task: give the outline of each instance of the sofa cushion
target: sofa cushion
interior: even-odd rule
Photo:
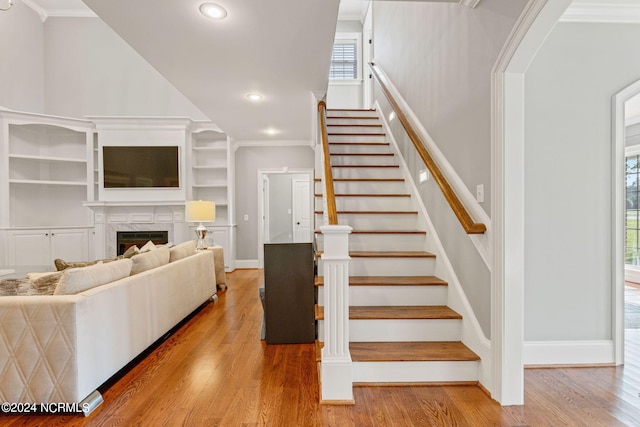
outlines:
[[[187,257],[194,254],[196,249],[196,242],[192,240],[182,243],[170,248],[170,257],[169,262],[173,262]]]
[[[129,259],[123,259],[107,263],[103,263],[81,268],[73,268],[65,270],[54,292],[54,295],[67,295],[76,294],[92,288],[106,284],[125,277],[129,276],[133,262]]]
[[[153,250],[136,255],[131,258],[132,262],[133,262],[130,275],[134,275],[150,269],[158,267],[169,263],[170,253],[170,249],[166,247],[159,247]]]

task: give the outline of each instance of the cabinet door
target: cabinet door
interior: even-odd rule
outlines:
[[[82,261],[89,261],[88,256],[89,252],[88,247],[88,235],[86,229],[76,230],[59,230],[52,230],[50,236],[51,259],[50,262],[57,258],[67,261],[77,262]]]
[[[16,230],[8,232],[8,242],[7,261],[9,266],[45,266],[53,265],[53,260],[49,255],[49,230]]]
[[[209,227],[209,233],[207,236],[206,241],[208,246],[222,246],[225,257],[225,270],[229,270],[229,262],[231,257],[229,241],[229,231],[227,227]]]

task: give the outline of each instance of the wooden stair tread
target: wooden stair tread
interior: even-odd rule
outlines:
[[[404,178],[334,178],[333,181],[336,182],[405,182]],[[314,181],[319,182],[321,181],[321,178],[314,178]]]
[[[479,356],[461,342],[444,342],[353,342],[349,344],[351,356],[354,362],[395,361],[476,361],[480,360]]]
[[[378,120],[378,117],[376,116],[327,116],[327,119],[365,119]]]
[[[327,111],[337,112],[338,111],[343,111],[362,112],[374,112],[378,110],[374,109],[358,109],[340,108],[327,108]]]
[[[399,234],[403,235],[416,234],[420,234],[425,235],[427,231],[415,230],[353,230],[350,234]],[[314,233],[318,234],[323,232],[320,230],[315,230]]]
[[[335,168],[399,168],[399,165],[333,165],[330,167]]]
[[[346,192],[341,194],[335,194],[335,197],[411,197],[411,194],[393,193],[351,193],[347,194]],[[324,193],[315,193],[314,196],[317,197],[322,197]]]
[[[394,153],[330,153],[331,156],[394,156]]]
[[[426,320],[434,320],[438,319],[451,320],[457,320],[462,319],[462,316],[447,306],[349,306],[349,319],[356,320],[398,320],[403,319]],[[324,320],[324,306],[315,305],[315,320]]]
[[[359,136],[357,137],[364,136],[385,136],[385,133],[381,132],[375,132],[368,133],[362,132],[358,133],[354,132],[328,132],[327,135],[330,136]]]
[[[351,342],[349,346],[351,358],[355,362],[383,362],[424,361],[477,361],[481,358],[465,345],[458,341],[434,341],[432,342]],[[324,342],[315,341],[316,362],[320,362]]]
[[[364,124],[355,123],[351,124],[327,124],[327,127],[378,127],[382,128],[382,124],[368,123]]]
[[[435,258],[435,255],[431,253],[423,251],[350,251],[349,253],[350,257],[363,258]],[[323,251],[316,251],[316,256],[321,256],[323,253]]]
[[[449,284],[436,276],[349,276],[349,286],[446,286]],[[314,282],[314,286],[324,286],[324,276],[316,276]]]
[[[333,142],[329,142],[329,145],[380,145],[389,146],[390,144],[391,143],[385,142],[367,142],[355,141],[339,142],[335,141]]]
[[[371,214],[375,215],[380,214],[388,215],[401,214],[409,214],[413,215],[419,213],[416,211],[337,211],[337,214]],[[314,212],[317,214],[321,214],[324,212],[319,210]]]

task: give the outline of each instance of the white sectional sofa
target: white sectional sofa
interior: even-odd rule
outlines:
[[[192,255],[71,295],[0,296],[0,401],[14,403],[86,403],[79,408],[87,408],[88,401],[102,401],[97,388],[216,293],[216,283],[213,252],[209,251],[198,251]],[[78,270],[84,270],[81,277],[93,277],[89,266]]]

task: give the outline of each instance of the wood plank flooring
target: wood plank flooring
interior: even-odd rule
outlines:
[[[105,401],[89,418],[78,415],[0,415],[0,426],[295,426],[480,426],[640,426],[640,331],[627,331],[627,364],[622,367],[543,369],[525,369],[525,406],[501,407],[487,396],[478,386],[464,385],[448,386],[354,387],[355,406],[319,406],[318,381],[315,358],[315,344],[291,345],[267,345],[260,339],[263,311],[257,294],[262,272],[258,270],[238,270],[227,276],[228,290],[220,293],[219,303],[207,305],[144,359],[102,393]]]

